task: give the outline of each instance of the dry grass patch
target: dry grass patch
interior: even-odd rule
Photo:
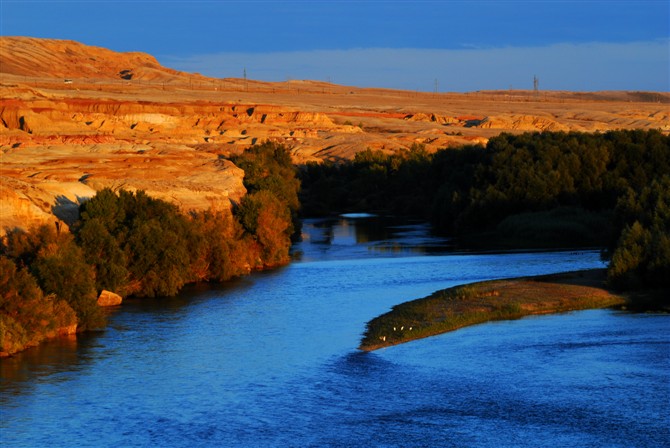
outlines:
[[[608,307],[625,304],[625,299],[604,289],[605,270],[599,269],[544,276],[483,282],[441,290],[427,297],[397,305],[389,312],[370,321],[359,348],[367,351],[451,331],[467,326],[489,321],[515,319],[529,315]]]

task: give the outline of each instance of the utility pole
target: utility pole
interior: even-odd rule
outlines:
[[[534,75],[533,82],[533,86],[534,96],[537,98],[539,95],[539,80],[536,75]]]

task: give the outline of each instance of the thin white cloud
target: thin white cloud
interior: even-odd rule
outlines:
[[[242,77],[245,68],[250,79],[270,81],[283,81],[289,79],[329,80],[338,84],[373,87],[383,87],[432,91],[437,78],[440,91],[468,91],[494,89],[530,89],[533,85],[533,76],[539,76],[541,89],[586,91],[605,90],[643,90],[670,91],[670,39],[647,42],[612,43],[558,44],[542,47],[520,47],[448,50],[404,49],[385,49],[381,48],[263,53],[225,53],[193,56],[188,58],[162,57],[161,61],[172,68],[218,77]]]

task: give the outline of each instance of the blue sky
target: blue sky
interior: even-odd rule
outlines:
[[[143,51],[155,56],[168,67],[221,77],[241,77],[245,68],[251,79],[278,81],[289,79],[330,80],[339,84],[433,91],[437,79],[440,91],[467,91],[491,89],[532,88],[533,75],[539,76],[541,89],[590,91],[599,90],[670,90],[670,3],[666,0],[555,1],[549,0],[492,1],[333,1],[228,1],[222,0],[194,1],[56,1],[0,0],[0,34],[70,39],[119,51]]]

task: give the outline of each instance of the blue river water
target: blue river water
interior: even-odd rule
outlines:
[[[369,353],[356,350],[366,322],[397,304],[453,285],[488,279],[603,267],[597,251],[567,251],[520,253],[450,253],[449,242],[431,236],[426,225],[406,223],[392,225],[354,218],[304,222],[304,240],[294,247],[296,260],[288,266],[216,286],[191,286],[176,298],[157,300],[130,300],[112,314],[104,331],[55,340],[0,362],[0,446],[5,447],[247,447],[645,447],[670,447],[670,315],[636,314],[611,310],[592,310],[485,324]]]

